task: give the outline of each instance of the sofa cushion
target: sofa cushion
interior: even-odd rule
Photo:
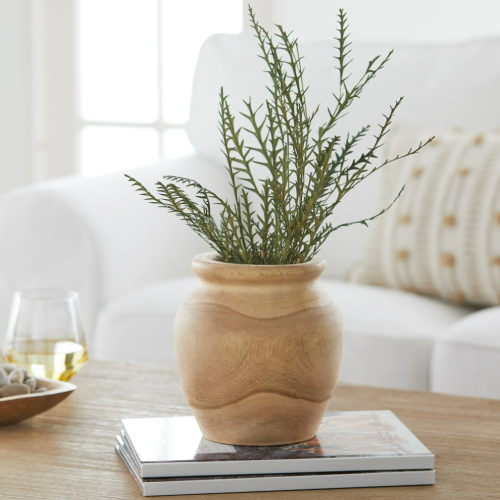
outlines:
[[[419,390],[429,390],[429,370],[433,343],[443,330],[474,310],[470,308],[455,305],[405,292],[373,286],[327,280],[322,284],[330,294],[342,313],[344,320],[344,355],[340,378],[344,382],[359,384]]]
[[[323,279],[322,283],[339,307],[344,318],[345,330],[344,358],[341,373],[341,380],[353,383],[426,390],[429,386],[429,366],[432,344],[441,331],[469,313],[470,309],[398,291]],[[173,325],[176,312],[185,298],[196,285],[197,277],[188,277],[169,281],[142,288],[114,301],[101,311],[97,325],[94,356],[99,359],[116,359],[139,360],[163,363],[173,363]]]
[[[140,288],[110,303],[102,309],[99,315],[95,332],[93,356],[98,359],[111,360],[132,360],[162,363],[175,363],[173,347],[173,322],[177,311],[185,299],[194,288],[198,281],[197,277],[192,277],[175,279]]]
[[[431,379],[431,391],[461,395],[500,399],[500,307],[493,307],[472,314],[453,324],[440,335],[435,345],[432,362]]]

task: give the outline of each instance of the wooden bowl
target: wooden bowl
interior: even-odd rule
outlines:
[[[31,394],[0,398],[0,426],[5,425],[14,424],[30,418],[46,411],[52,408],[68,397],[78,387],[70,383],[44,378],[36,377],[38,387],[46,387],[48,390],[44,392]]]

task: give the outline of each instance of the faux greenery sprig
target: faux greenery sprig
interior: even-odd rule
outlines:
[[[362,181],[387,164],[420,151],[432,138],[403,155],[373,165],[396,110],[403,100],[398,99],[384,118],[371,146],[358,157],[352,158],[354,149],[369,130],[369,125],[343,140],[332,132],[336,124],[365,87],[388,62],[392,51],[383,59],[378,56],[369,62],[361,78],[352,86],[348,85],[349,46],[346,13],[340,9],[335,59],[339,76],[339,91],[333,94],[336,106],[328,111],[328,119],[313,134],[313,121],[320,107],[308,113],[303,76],[304,72],[297,39],[277,25],[277,32],[273,37],[256,21],[253,11],[249,6],[250,20],[272,83],[268,88],[270,96],[265,103],[256,108],[250,100],[244,102],[247,111],[240,113],[247,123],[246,127],[237,126],[222,87],[220,94],[219,124],[226,163],[235,202],[229,202],[191,179],[168,175],[156,184],[158,196],[151,194],[140,182],[127,175],[129,180],[148,201],[176,214],[214,249],[225,262],[245,264],[270,265],[302,263],[311,260],[332,232],[342,227],[357,224],[365,225],[387,211],[401,194],[403,187],[392,204],[370,218],[333,226],[328,220],[345,195]],[[269,174],[263,179],[255,179],[254,165],[264,166]],[[253,137],[252,145],[245,144],[245,133]],[[188,196],[187,189],[195,189],[195,197]],[[259,207],[254,207],[251,195],[258,201]],[[213,206],[218,205],[218,218]]]

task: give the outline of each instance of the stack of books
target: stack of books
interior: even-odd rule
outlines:
[[[335,412],[326,414],[315,437],[305,442],[290,445],[257,447],[220,444],[206,440],[202,435],[194,417],[122,419],[123,429],[117,439],[116,449],[145,496],[239,492],[320,489],[435,484],[434,456],[391,411],[363,411],[359,412]]]

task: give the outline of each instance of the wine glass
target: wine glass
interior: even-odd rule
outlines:
[[[66,381],[81,369],[87,360],[87,352],[81,318],[77,292],[58,289],[34,289],[16,293],[14,296],[8,328],[3,350],[3,355],[7,362],[25,368],[36,376]]]

